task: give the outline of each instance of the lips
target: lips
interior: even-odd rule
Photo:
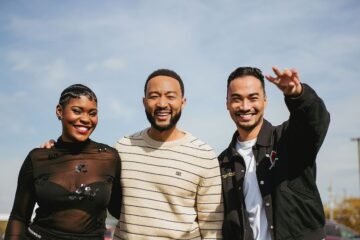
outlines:
[[[253,115],[255,115],[255,113],[235,113],[235,115],[239,118],[244,121],[250,121]]]
[[[168,111],[156,110],[154,114],[155,115],[157,119],[161,120],[165,120],[171,115],[171,111]]]
[[[78,133],[83,134],[87,134],[90,130],[92,128],[85,126],[74,126],[76,129]]]

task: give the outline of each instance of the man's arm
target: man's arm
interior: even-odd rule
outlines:
[[[202,180],[198,188],[197,197],[197,209],[198,221],[201,235],[203,239],[220,239],[223,237],[221,232],[222,228],[224,211],[223,209],[222,194],[221,179],[219,166],[218,161],[214,152],[214,158],[211,162],[212,168],[207,170],[206,176]]]
[[[287,132],[289,137],[288,142],[288,150],[293,153],[297,164],[311,164],[315,162],[316,156],[326,135],[330,121],[330,116],[323,101],[310,86],[301,83],[298,72],[294,69],[286,69],[281,71],[275,67],[272,69],[277,77],[265,76],[268,80],[276,85],[285,95],[285,101],[290,113],[290,117],[288,123]]]
[[[116,150],[114,150],[114,157],[116,162],[116,172],[115,177],[112,184],[112,188],[111,197],[108,206],[108,210],[111,215],[117,219],[121,218],[120,217],[120,214],[122,202],[122,190],[120,182],[121,164],[120,156]]]
[[[289,125],[289,132],[291,135],[292,148],[292,153],[301,151],[302,158],[308,160],[306,161],[314,162],[317,154],[325,138],[330,122],[330,115],[323,101],[310,86],[303,84],[303,93],[297,98],[285,97],[286,104],[290,112]]]

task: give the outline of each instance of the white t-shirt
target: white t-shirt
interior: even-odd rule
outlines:
[[[245,202],[250,224],[254,235],[254,240],[270,240],[271,238],[270,233],[268,229],[268,224],[265,212],[263,201],[259,187],[256,172],[256,161],[253,153],[252,148],[255,144],[257,139],[252,139],[252,140],[241,142],[238,140],[236,145],[236,149],[243,158],[246,166],[246,172],[244,180],[243,192],[245,197]]]

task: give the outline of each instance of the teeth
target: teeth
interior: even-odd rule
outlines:
[[[155,112],[156,115],[165,116],[170,114],[171,113],[165,112]]]
[[[88,131],[89,131],[90,128],[88,127],[83,127],[77,126],[75,127],[79,132],[84,133]]]
[[[236,116],[246,117],[247,116],[252,116],[252,114],[238,114],[240,113],[236,114]]]
[[[251,119],[253,115],[254,114],[248,113],[246,114],[238,113],[237,112],[236,116],[245,121],[247,121]]]

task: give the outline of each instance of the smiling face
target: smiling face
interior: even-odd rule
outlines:
[[[185,103],[185,99],[182,95],[181,88],[179,82],[175,79],[171,77],[159,75],[150,79],[147,85],[145,95],[143,99],[143,103],[145,108],[146,115],[150,123],[152,128],[160,132],[171,130],[176,128],[176,124],[181,116],[181,112]]]
[[[227,108],[229,112],[231,117],[236,125],[240,134],[240,140],[246,140],[255,138],[260,130],[263,120],[264,109],[265,109],[267,102],[264,90],[259,79],[258,79],[253,76],[242,76],[244,77],[239,77],[232,80],[229,85],[227,95]]]
[[[70,98],[68,102],[64,106],[58,105],[56,108],[56,113],[62,123],[62,140],[66,142],[81,142],[86,141],[94,130],[97,124],[98,120],[98,115],[97,104],[95,100],[90,100],[88,96],[82,95],[77,98]]]

